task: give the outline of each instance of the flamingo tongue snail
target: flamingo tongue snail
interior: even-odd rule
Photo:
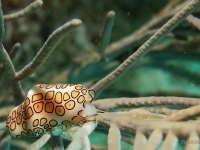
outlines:
[[[7,130],[12,136],[20,138],[23,137],[37,137],[51,131],[56,127],[61,129],[61,132],[55,132],[55,135],[60,134],[62,131],[71,126],[82,126],[86,123],[90,122],[94,122],[93,125],[95,124],[95,127],[91,127],[95,129],[96,125],[96,118],[97,112],[95,107],[91,103],[94,96],[95,92],[80,84],[75,85],[69,84],[39,84],[30,89],[24,102],[18,106],[13,109],[9,114],[7,118],[6,125]]]

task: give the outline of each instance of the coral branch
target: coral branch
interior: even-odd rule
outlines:
[[[124,49],[132,45],[136,44],[143,39],[149,35],[148,32],[152,32],[148,30],[150,30],[156,26],[157,25],[161,23],[165,20],[173,16],[187,4],[189,2],[184,2],[176,7],[172,7],[175,5],[174,0],[169,3],[169,4],[165,6],[165,8],[158,13],[159,14],[153,17],[155,18],[150,19],[150,21],[143,25],[143,26],[133,33],[115,42],[111,43],[108,47],[105,52],[106,55],[110,55],[116,52]],[[174,4],[171,4],[171,2],[174,3]],[[172,8],[174,9],[169,9]]]
[[[162,133],[160,129],[155,129],[150,136],[144,148],[144,150],[152,150],[157,149],[157,148],[161,142],[163,137]]]
[[[199,18],[192,16],[194,15],[189,15],[186,19],[186,21],[192,25],[199,30],[200,30],[200,22]]]
[[[2,63],[6,72],[7,73],[12,86],[13,95],[15,100],[15,102],[17,105],[21,103],[24,99],[24,94],[21,88],[21,86],[19,82],[15,80],[15,70],[11,60],[10,59],[10,58],[3,46],[2,43],[3,38],[4,34],[4,25],[2,9],[1,8],[0,15],[0,60]]]
[[[168,4],[159,12],[157,16],[165,15],[167,13],[171,12],[174,7],[181,1],[179,0],[169,0]]]
[[[120,139],[121,141],[121,135],[119,129],[115,124],[111,124],[109,131],[108,138],[108,150],[121,150],[121,146],[120,141],[121,143]]]
[[[175,149],[177,145],[178,139],[174,134],[172,131],[170,131],[168,132],[163,144],[162,150],[174,150]]]
[[[14,140],[13,139],[12,144],[13,149],[27,149],[30,145],[30,143],[28,143],[24,140]]]
[[[175,97],[142,97],[140,98],[124,98],[106,99],[102,99],[95,101],[92,102],[94,106],[98,108],[97,109],[103,110],[107,110],[119,107],[125,106],[134,107],[150,106],[154,106],[171,105],[178,106],[180,107],[181,105],[185,107],[185,106],[189,106],[198,105],[200,104],[200,100],[197,98],[193,98]]]
[[[85,137],[92,133],[93,129],[94,130],[96,126],[96,124],[92,122],[88,122],[88,123],[83,124],[83,126],[79,128],[78,129],[73,136],[73,140],[72,141],[69,145],[66,150],[79,149],[83,148],[87,150],[88,150],[92,149],[90,148],[90,144],[87,142],[89,142],[88,137]]]
[[[7,116],[13,108],[15,106],[5,106],[7,107],[2,107],[0,110],[1,117],[7,117]],[[2,105],[2,104],[1,103],[1,105]]]
[[[148,119],[146,118],[151,119],[159,119],[164,118],[167,116],[165,115],[159,114],[155,114],[148,111],[147,110],[138,108],[139,109],[131,109],[130,111],[126,111],[118,112],[120,111],[114,112],[113,113],[113,114],[117,114],[123,116],[130,116],[134,118],[139,118]]]
[[[2,46],[2,42],[4,37],[5,32],[4,23],[3,17],[2,6],[2,5],[0,0],[0,42]]]
[[[168,117],[163,120],[167,121],[178,121],[190,119],[193,117],[196,117],[200,115],[200,105],[196,106],[194,106],[186,109],[180,110]]]
[[[21,45],[20,43],[15,43],[11,50],[10,49],[9,55],[11,59],[12,61],[15,56],[16,52],[20,49]]]
[[[13,95],[15,102],[15,106],[19,105],[20,104],[25,100],[25,96],[21,86],[20,82],[15,80],[14,78],[12,82],[11,81],[12,92],[13,90]]]
[[[144,41],[144,40],[149,38],[150,37],[158,31],[158,29],[154,29],[146,31],[144,33],[140,33],[140,30],[135,33],[132,35],[129,36],[131,37],[125,37],[124,40],[123,38],[121,42],[120,40],[118,44],[118,42],[114,43],[112,43],[109,47],[108,51],[105,51],[105,55],[110,55],[117,51],[122,50],[128,46],[129,46],[129,44],[134,45],[138,45],[142,42],[140,41]],[[171,38],[178,38],[172,33],[168,33],[170,34],[166,35],[166,37]],[[121,48],[120,50],[119,47],[117,47],[119,44]],[[128,42],[127,39],[126,38],[130,39],[129,40]],[[127,46],[125,43],[129,43],[128,44]],[[132,42],[130,44],[129,41],[130,41]],[[141,29],[143,29],[142,27]],[[113,49],[112,47],[113,45]],[[116,49],[115,47],[116,46]]]
[[[171,109],[164,107],[143,107],[142,109],[148,110],[149,112],[154,113],[161,114],[170,115],[178,111],[176,110]]]
[[[200,2],[197,0],[193,0],[178,13],[173,17],[164,25],[148,40],[133,54],[126,59],[121,65],[108,75],[99,81],[93,86],[90,88],[96,91],[96,93],[100,93],[106,86],[110,85],[113,81],[117,79],[124,73],[129,69],[142,57],[146,54],[157,44],[170,32],[181,22],[191,13],[200,5]]]
[[[190,135],[189,136],[189,137],[186,142],[186,144],[185,142],[186,146],[185,150],[198,150],[199,148],[199,135],[194,131],[192,131]]]
[[[18,12],[12,14],[6,15],[3,16],[4,20],[5,21],[9,21],[23,17],[33,12],[41,6],[42,6],[43,2],[42,0],[37,0],[35,1],[26,7],[22,10]]]
[[[18,51],[21,46],[21,44],[19,43],[15,43],[11,50],[10,49],[9,55],[11,60],[13,60],[15,56],[17,51]],[[0,63],[0,77],[1,77],[5,70],[4,71],[3,64]]]
[[[10,59],[10,58],[3,46],[4,45],[0,45],[0,59],[3,64],[5,70],[8,75],[9,79],[10,80],[13,93],[14,98],[16,105],[19,105],[24,99],[24,94],[23,92],[20,84],[18,80],[17,82],[15,79],[15,70],[11,60]]]
[[[103,29],[102,33],[100,35],[100,46],[99,50],[103,55],[103,53],[108,45],[110,41],[111,34],[114,23],[115,16],[115,12],[113,11],[109,11],[106,17],[106,19]]]
[[[107,148],[105,146],[97,145],[92,144],[91,147],[93,150],[107,150]]]
[[[48,141],[51,136],[52,135],[47,133],[42,136],[42,137],[32,144],[30,146],[28,149],[29,150],[38,150]]]
[[[200,130],[198,130],[200,123],[200,121],[180,122],[173,122],[154,120],[147,120],[149,121],[142,119],[134,119],[131,117],[125,116],[121,117],[120,115],[115,115],[111,113],[104,113],[102,114],[98,114],[97,119],[98,125],[108,127],[112,124],[110,123],[115,123],[119,128],[122,132],[123,131],[130,133],[135,134],[138,129],[142,129],[143,133],[146,135],[150,134],[151,132],[157,128],[159,128],[162,132],[163,135],[165,135],[169,132],[168,131],[172,130],[175,135],[179,137],[188,137],[192,130],[196,130],[197,134],[200,135]]]
[[[11,144],[11,140],[12,142],[11,136],[6,132],[5,131],[1,137],[0,144],[0,149],[5,150],[10,150]]]
[[[7,129],[6,128],[6,122],[1,122],[0,125],[0,131],[3,130]]]
[[[50,140],[52,146],[52,150],[64,150],[63,140],[62,140],[61,136],[52,136]]]
[[[70,143],[66,150],[79,149],[81,149],[83,145],[82,146],[83,141],[82,143],[82,139],[86,134],[87,136],[87,133],[85,129],[81,128],[79,128],[74,135],[72,142]]]
[[[142,130],[138,129],[136,133],[134,144],[134,150],[139,150],[143,149],[144,145],[146,144],[147,140],[146,136],[143,134]]]
[[[90,141],[88,136],[86,135],[87,136],[83,136],[82,141],[83,139],[83,149],[86,150],[91,150]]]
[[[40,68],[51,53],[55,48],[59,42],[61,40],[65,37],[67,33],[68,33],[79,26],[81,24],[81,20],[77,19],[73,19],[72,21],[68,22],[54,31],[47,40],[43,46],[32,61],[21,70],[20,71],[16,73],[16,75],[15,79],[20,80],[24,79],[28,77],[32,74],[38,69]]]
[[[137,33],[133,33],[133,34],[127,37],[126,37],[120,41],[114,42],[116,43],[111,43],[109,47],[106,49],[105,54],[106,55],[110,55],[120,50],[123,50],[123,48],[127,47],[130,43],[128,42],[131,41],[131,45],[132,45],[136,44],[140,42],[146,38],[148,38],[154,34],[155,34],[157,30],[148,30],[150,31],[146,31],[142,34]],[[119,45],[120,47],[121,49],[119,49]]]

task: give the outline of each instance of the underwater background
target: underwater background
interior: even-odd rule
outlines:
[[[54,30],[66,22],[74,18],[82,19],[82,23],[81,27],[67,35],[58,45],[46,61],[43,66],[30,77],[21,82],[23,90],[26,94],[33,85],[40,83],[50,84],[55,83],[83,84],[89,87],[112,71],[128,57],[132,54],[149,38],[151,34],[145,36],[141,39],[130,44],[115,52],[107,53],[100,53],[99,48],[100,35],[105,21],[106,14],[112,10],[115,12],[115,19],[110,41],[111,44],[116,43],[125,38],[138,31],[152,20],[156,18],[160,18],[167,13],[163,9],[166,5],[172,1],[166,0],[117,0],[113,1],[105,0],[89,0],[85,1],[81,0],[43,0],[44,3],[42,7],[25,17],[5,23],[5,28],[4,47],[9,51],[16,42],[20,42],[21,46],[13,61],[16,71],[20,70],[33,59],[48,37]],[[134,66],[114,83],[106,88],[96,99],[110,98],[129,97],[164,96],[169,96],[192,97],[196,98],[200,97],[200,53],[200,32],[184,20],[179,26],[172,31],[173,36],[168,36],[156,46]],[[0,117],[1,121],[5,120],[10,110],[14,107],[14,103],[8,78],[5,72],[1,69],[0,76],[1,76],[0,83]],[[89,137],[94,149],[107,149],[107,145],[108,131],[98,127]],[[7,0],[2,2],[3,14],[9,14],[15,12],[23,8],[33,1],[27,0]],[[12,138],[12,150],[18,149],[21,150],[27,149],[28,145],[34,142],[35,138],[25,139],[20,139]],[[123,150],[133,149],[134,136],[122,132],[122,137],[121,146]],[[148,31],[154,31],[160,28],[170,17],[166,17],[155,26],[151,27]],[[51,149],[48,142],[41,150]],[[184,0],[174,0],[177,5]],[[199,16],[199,10],[195,12],[195,16]],[[145,30],[140,35],[147,34]],[[182,149],[181,144],[177,149]]]

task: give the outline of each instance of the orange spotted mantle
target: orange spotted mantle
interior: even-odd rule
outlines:
[[[89,90],[85,87],[79,84],[78,85],[64,84],[51,84],[49,85],[43,84],[36,85],[28,92],[27,97],[23,103],[12,110],[8,116],[6,123],[8,123],[6,127],[8,132],[13,136],[20,138],[21,137],[35,137],[40,136],[49,131],[56,126],[67,127],[71,125],[75,125],[80,126],[86,121],[82,114],[84,109],[87,102],[91,103],[92,99],[94,96],[94,90]]]

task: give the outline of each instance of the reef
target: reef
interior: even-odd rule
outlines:
[[[143,9],[150,7],[148,2],[140,1],[126,1],[121,6],[110,5],[105,8],[106,13],[94,12],[97,8],[101,11],[105,2],[64,1],[62,4],[58,1],[45,2],[37,0],[29,4],[24,1],[25,8],[10,14],[3,15],[12,10],[4,9],[4,5],[9,7],[8,2],[1,2],[0,23],[0,82],[1,86],[0,107],[0,148],[4,150],[15,149],[27,149],[32,150],[41,149],[68,150],[75,149],[118,150],[122,149],[149,150],[157,149],[168,150],[182,149],[193,150],[199,149],[200,122],[199,117],[200,112],[199,75],[199,29],[200,21],[198,20],[200,0],[188,0],[184,1],[176,0],[154,2],[161,4],[156,7],[156,12],[152,13],[150,8],[141,14],[141,10],[133,10],[138,20],[134,20],[134,16],[131,11],[125,12],[126,17],[119,13],[117,17],[119,9],[135,9],[141,5]],[[81,84],[90,91],[95,91],[95,96],[90,105],[97,107],[97,114],[92,116],[97,124],[96,129],[91,120],[92,127],[84,126],[74,126],[69,130],[65,132],[59,128],[53,129],[40,137],[34,138],[30,137],[14,138],[6,131],[6,119],[11,110],[25,101],[28,90],[33,86],[39,84]],[[12,7],[21,7],[20,2],[11,1]],[[80,13],[78,9],[83,7],[85,11]],[[55,11],[48,11],[53,5]],[[61,133],[68,133],[68,138]],[[45,16],[46,12],[54,14]],[[147,11],[151,12],[150,17]],[[57,9],[63,10],[57,12]]]

